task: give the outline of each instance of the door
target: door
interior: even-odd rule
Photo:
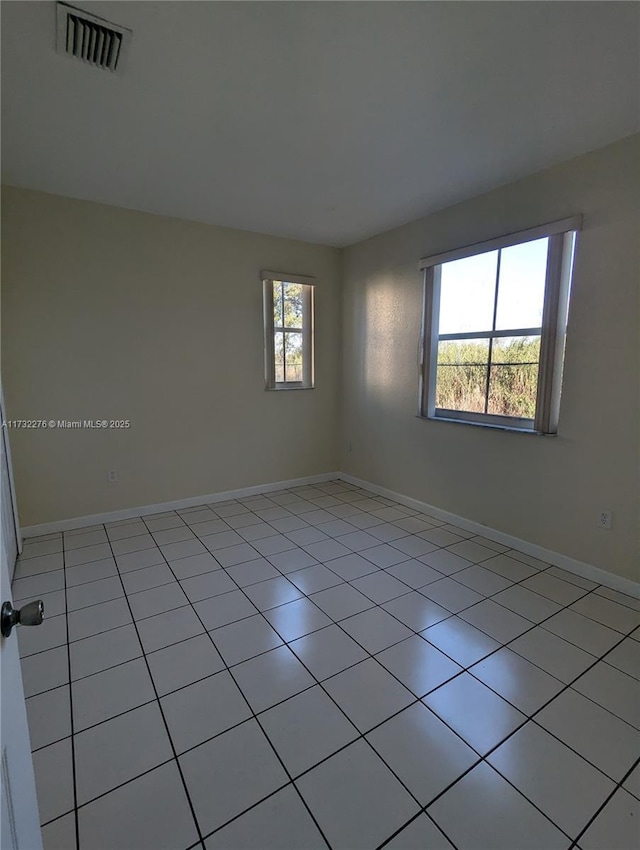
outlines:
[[[0,847],[4,850],[42,850],[42,843],[23,687],[15,628],[8,638],[0,637],[0,794],[1,798]],[[0,471],[1,477],[0,506],[2,518],[0,538],[0,601],[11,600],[10,577],[13,573],[20,540],[16,517],[6,428],[0,428]],[[4,408],[0,391],[0,417],[5,422]]]

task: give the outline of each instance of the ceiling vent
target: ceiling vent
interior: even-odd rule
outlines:
[[[131,30],[112,23],[106,20],[64,3],[57,3],[57,52],[75,57],[99,68],[111,71],[121,71],[124,65],[131,34]]]

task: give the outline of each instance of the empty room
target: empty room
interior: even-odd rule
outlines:
[[[2,4],[1,579],[1,848],[13,850],[636,850],[640,844],[640,4],[633,2],[234,2],[5,0]]]

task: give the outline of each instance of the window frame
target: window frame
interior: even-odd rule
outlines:
[[[444,421],[537,434],[552,435],[557,433],[570,290],[577,235],[582,227],[582,215],[571,217],[421,259],[418,268],[424,272],[422,324],[419,351],[419,387],[418,416],[434,421]],[[440,283],[442,264],[540,239],[549,238],[545,279],[542,324],[540,328],[518,328],[454,334],[439,334],[440,304]],[[437,408],[435,404],[438,342],[442,340],[512,337],[538,334],[541,338],[535,419]]]
[[[263,287],[265,385],[265,390],[306,390],[315,388],[314,339],[315,321],[315,293],[316,279],[310,276],[267,271],[261,271]],[[275,333],[302,333],[302,354],[303,377],[301,381],[276,381],[275,368],[276,364],[275,353]],[[301,328],[286,328],[275,325],[274,314],[273,283],[290,283],[303,285],[302,296],[303,322]]]

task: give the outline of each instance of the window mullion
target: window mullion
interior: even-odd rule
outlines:
[[[451,341],[473,339],[486,339],[519,336],[533,336],[540,335],[542,331],[542,327],[534,327],[530,328],[514,328],[501,330],[483,331],[466,332],[443,334],[438,336],[438,341]]]
[[[288,329],[283,329],[283,383],[287,383],[287,341],[286,336],[288,332]]]
[[[489,345],[485,391],[485,396],[484,413],[488,414],[488,404],[492,363],[492,356],[494,336],[489,337]],[[497,256],[495,285],[493,314],[492,327],[494,333],[496,329],[497,307],[498,301],[499,281],[501,262],[501,258],[502,250],[500,249]]]

